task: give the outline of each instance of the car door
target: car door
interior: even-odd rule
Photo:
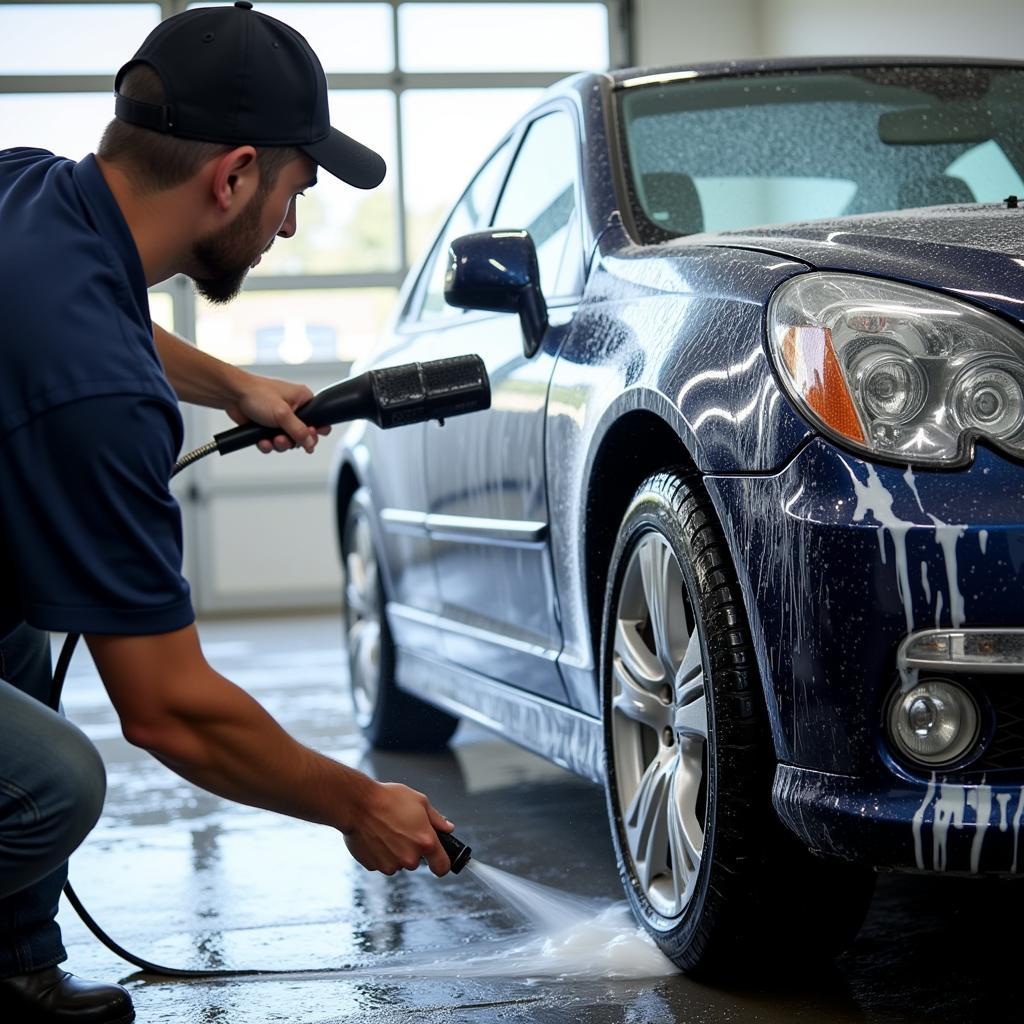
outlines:
[[[474,352],[483,358],[491,380],[492,406],[488,412],[426,427],[426,465],[429,514],[427,523],[441,598],[443,642],[450,660],[487,677],[564,702],[567,697],[556,662],[562,641],[550,554],[544,448],[546,399],[555,358],[582,289],[583,241],[579,212],[578,133],[573,112],[559,108],[542,113],[527,126],[492,221],[497,228],[528,229],[536,245],[542,286],[552,323],[538,351],[527,358],[518,316],[471,311],[431,341],[434,357]]]
[[[442,609],[426,526],[428,507],[424,455],[426,424],[412,424],[392,431],[366,427],[366,442],[372,453],[366,464],[372,474],[371,487],[378,508],[388,599],[388,622],[399,646],[429,654],[441,653],[432,620]],[[463,311],[445,305],[443,291],[448,244],[456,236],[486,227],[508,168],[512,147],[511,138],[504,140],[487,159],[449,215],[407,293],[393,333],[373,359],[374,365],[392,365],[438,358],[432,339],[461,317]]]

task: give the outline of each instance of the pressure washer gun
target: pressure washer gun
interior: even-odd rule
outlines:
[[[466,355],[422,363],[412,363],[369,371],[328,386],[295,412],[298,418],[311,427],[320,427],[358,419],[370,420],[380,427],[388,428],[436,419],[443,423],[446,418],[489,408],[491,399],[489,379],[482,359],[477,355]],[[277,436],[282,431],[255,424],[246,424],[217,434],[212,441],[183,456],[175,466],[173,475],[192,463],[214,452],[224,455]]]

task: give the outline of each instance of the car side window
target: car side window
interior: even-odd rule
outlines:
[[[504,143],[482,167],[451,214],[447,223],[436,243],[424,272],[420,289],[423,296],[416,321],[430,321],[460,315],[463,311],[447,305],[444,298],[444,282],[447,269],[447,253],[452,240],[462,235],[486,228],[498,190],[507,169],[511,140]]]
[[[577,143],[574,120],[567,112],[557,111],[542,116],[531,124],[514,163],[494,218],[494,227],[528,230],[536,246],[542,290],[546,299],[574,296],[581,290],[583,261],[582,244],[577,205]]]

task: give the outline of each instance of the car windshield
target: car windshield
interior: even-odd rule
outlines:
[[[628,80],[619,92],[624,155],[634,218],[643,241],[655,242],[683,234],[737,230],[800,221],[954,203],[1001,202],[1010,194],[1024,195],[1024,71],[1013,68],[954,66],[878,66],[669,81]]]

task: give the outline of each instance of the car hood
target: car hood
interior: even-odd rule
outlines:
[[[1024,322],[1024,208],[1010,208],[1000,203],[932,207],[895,213],[856,216],[687,237],[686,243],[747,248],[794,258],[818,270],[840,270],[890,278],[947,292],[995,310],[1019,322]]]

